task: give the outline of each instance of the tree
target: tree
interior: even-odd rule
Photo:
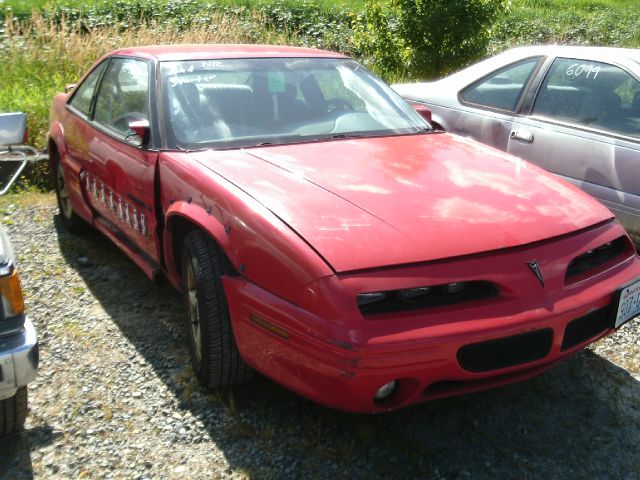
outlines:
[[[367,0],[364,12],[355,23],[355,43],[371,64],[373,70],[389,79],[402,77],[430,79],[440,77],[469,63],[485,54],[491,33],[491,28],[499,17],[507,11],[510,0]]]

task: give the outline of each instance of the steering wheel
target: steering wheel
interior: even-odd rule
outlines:
[[[344,99],[337,98],[333,99],[327,100],[327,112],[330,113],[338,111],[343,111],[345,112],[350,111],[354,111],[353,105],[348,101]]]

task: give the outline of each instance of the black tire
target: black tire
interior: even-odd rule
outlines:
[[[242,359],[237,348],[230,321],[226,298],[220,277],[228,271],[228,260],[211,238],[202,231],[194,230],[188,234],[185,240],[182,258],[182,289],[185,308],[191,360],[194,372],[202,386],[211,389],[228,387],[245,383],[251,376],[253,371]]]
[[[72,233],[85,233],[90,230],[90,225],[74,212],[73,208],[68,198],[68,193],[65,172],[59,158],[55,158],[53,175],[57,201],[62,221],[66,229]]]
[[[5,436],[19,430],[23,427],[26,418],[28,407],[28,401],[27,386],[18,388],[14,396],[0,401],[0,436]]]

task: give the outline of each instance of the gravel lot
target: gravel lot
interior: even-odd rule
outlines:
[[[534,380],[478,394],[432,402],[390,414],[374,416],[348,415],[319,407],[260,377],[241,389],[207,395],[198,389],[188,363],[180,297],[169,286],[154,286],[135,265],[98,233],[73,237],[62,230],[52,195],[23,195],[1,199],[0,218],[8,229],[18,257],[28,311],[38,330],[41,343],[41,366],[37,382],[30,387],[30,411],[24,431],[0,443],[0,478],[207,478],[347,478],[548,479],[585,478],[640,479],[640,319],[625,325],[619,332]]]

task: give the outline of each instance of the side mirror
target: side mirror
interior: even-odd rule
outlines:
[[[64,88],[64,93],[68,93],[72,91],[76,86],[78,84],[72,83],[68,84],[66,84]]]
[[[148,120],[137,120],[129,122],[128,127],[131,132],[125,137],[125,142],[129,143],[136,146],[143,147],[147,145],[149,141],[150,137],[150,125]]]
[[[430,109],[424,105],[420,103],[414,102],[409,102],[413,109],[418,113],[426,120],[430,123],[432,122],[432,113]]]
[[[21,112],[14,113],[0,113],[0,145],[8,146],[15,145],[23,145],[28,142],[27,119],[26,114]]]

